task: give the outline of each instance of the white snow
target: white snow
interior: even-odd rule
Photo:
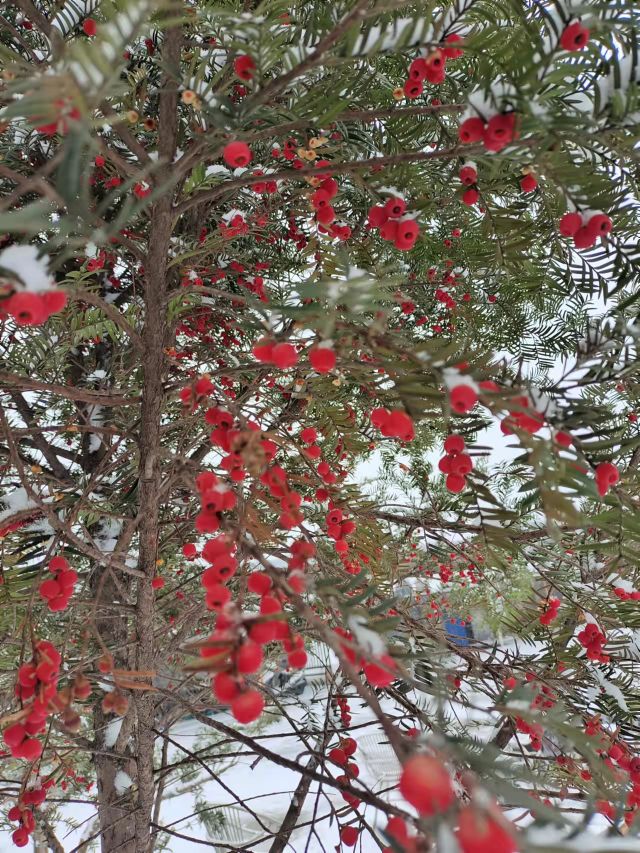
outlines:
[[[36,503],[28,497],[26,490],[23,488],[19,488],[4,496],[0,500],[0,504],[4,505],[6,509],[0,512],[0,522],[22,511],[38,507]]]
[[[0,266],[14,274],[19,280],[27,291],[38,292],[49,290],[55,285],[53,279],[47,270],[48,259],[40,256],[37,246],[27,245],[13,245],[0,252]]]
[[[114,786],[117,793],[122,794],[133,785],[133,781],[129,775],[122,770],[118,770],[114,778]]]
[[[123,719],[118,717],[108,723],[104,731],[103,745],[107,748],[112,748],[116,742],[122,725]]]

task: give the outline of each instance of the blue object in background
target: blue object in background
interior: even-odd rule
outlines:
[[[444,624],[444,628],[448,639],[453,643],[460,646],[469,646],[471,638],[473,640],[473,632],[472,625],[457,617],[452,617],[446,616]]]

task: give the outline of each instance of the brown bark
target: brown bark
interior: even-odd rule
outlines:
[[[156,654],[153,617],[154,611],[154,593],[151,583],[156,570],[161,498],[161,417],[164,399],[163,382],[165,371],[164,347],[168,342],[168,329],[166,321],[167,268],[174,213],[171,194],[167,194],[152,209],[148,259],[145,265],[145,323],[142,334],[144,380],[141,406],[139,480],[139,503],[141,514],[139,533],[139,569],[146,575],[138,583],[135,629],[135,669],[143,671],[152,670],[156,663]],[[135,814],[135,853],[146,853],[151,847],[150,825],[154,801],[154,735],[155,697],[151,691],[137,691],[134,698],[136,714],[136,750],[138,802]],[[161,85],[159,109],[159,156],[163,165],[159,175],[159,181],[168,180],[176,150],[178,89],[173,73],[178,70],[183,36],[181,27],[168,31],[163,51],[163,64],[167,70]]]

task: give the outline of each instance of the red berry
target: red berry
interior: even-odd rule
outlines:
[[[471,806],[464,806],[458,816],[458,827],[455,834],[462,853],[516,853],[518,846],[512,836],[493,819],[489,816],[480,812]]]
[[[19,326],[38,325],[44,322],[47,314],[45,306],[41,298],[40,294],[26,291],[14,293],[11,297],[3,302],[2,309],[12,315]]]
[[[478,202],[479,198],[479,191],[475,188],[469,188],[463,193],[462,198],[463,203],[468,206],[472,206]]]
[[[477,182],[477,172],[474,166],[468,165],[464,165],[459,172],[459,177],[464,186],[471,186]]]
[[[460,453],[464,450],[465,446],[464,438],[461,435],[456,434],[448,436],[445,440],[444,445],[445,452],[449,454]]]
[[[82,27],[84,32],[87,36],[92,37],[96,35],[97,31],[97,25],[94,19],[87,18],[83,23]]]
[[[587,44],[589,40],[590,31],[578,21],[574,21],[565,28],[560,37],[560,45],[566,50],[572,52],[578,51],[584,48]]]
[[[308,658],[306,651],[303,649],[299,649],[289,653],[287,657],[288,665],[293,669],[302,669],[306,665]],[[289,579],[289,584],[291,587],[291,579]]]
[[[264,700],[262,694],[258,691],[253,689],[249,689],[237,696],[231,703],[231,713],[238,722],[243,724],[247,724],[257,719],[261,714],[264,708]]]
[[[26,829],[21,827],[12,832],[12,838],[13,844],[17,847],[25,847],[29,842],[29,835]]]
[[[414,439],[415,433],[413,421],[409,415],[403,411],[399,410],[390,411],[386,424],[386,428],[390,434],[404,441],[410,441]]]
[[[271,355],[271,361],[278,369],[286,369],[295,365],[298,360],[298,354],[296,349],[292,344],[284,343],[274,345]]]
[[[212,686],[215,696],[220,702],[229,703],[233,701],[239,694],[239,688],[237,680],[233,676],[226,672],[219,672],[213,677]]]
[[[515,138],[515,113],[495,114],[489,121],[485,129],[483,136],[484,145],[487,150],[494,151],[499,151]]]
[[[246,166],[252,160],[252,154],[250,148],[246,143],[239,141],[234,141],[226,145],[223,151],[223,158],[228,165],[233,168]]]
[[[3,738],[7,746],[11,749],[18,747],[23,741],[27,735],[25,727],[19,723],[15,723],[6,728],[3,733]]]
[[[578,249],[588,249],[595,245],[598,235],[595,231],[588,227],[588,225],[582,225],[576,232],[573,237],[575,247]]]
[[[424,88],[423,84],[421,80],[414,80],[408,79],[404,84],[403,89],[405,96],[410,99],[414,99],[418,97],[422,93]]]
[[[416,58],[411,63],[409,67],[408,74],[409,79],[413,81],[422,81],[426,79],[427,71],[425,60],[422,58]]]
[[[328,755],[328,759],[339,766],[345,766],[348,762],[347,755],[343,749],[339,748],[334,748],[330,750]]]
[[[311,365],[316,372],[322,374],[330,372],[336,366],[336,352],[329,346],[324,346],[320,345],[312,348],[309,352],[309,360]]]
[[[384,205],[384,209],[389,219],[390,218],[400,218],[405,212],[406,208],[406,204],[403,199],[396,197],[390,197]]]
[[[256,672],[260,667],[263,661],[263,654],[261,646],[257,643],[251,641],[247,641],[239,648],[235,656],[235,662],[238,672],[242,674],[250,674]]]
[[[563,215],[559,224],[559,231],[562,236],[569,237],[573,237],[582,225],[582,217],[580,213],[576,212],[568,212]]]
[[[478,400],[478,396],[475,390],[472,386],[465,384],[460,384],[450,389],[449,396],[451,406],[454,411],[459,414],[463,414],[471,410]]]
[[[520,186],[523,192],[527,193],[531,192],[537,188],[538,184],[537,180],[533,174],[529,173],[522,178],[520,182]]]
[[[311,427],[307,427],[300,432],[300,437],[303,442],[307,444],[312,444],[317,441],[318,436],[317,431]]]
[[[610,217],[602,213],[597,213],[590,218],[587,225],[590,231],[598,236],[605,236],[611,232],[613,226]]]
[[[466,483],[465,477],[462,474],[451,473],[446,476],[446,486],[447,490],[453,493],[459,493],[464,490]]]
[[[485,123],[480,117],[471,117],[467,119],[460,125],[458,133],[460,141],[465,144],[476,142],[483,138]]]
[[[359,836],[360,832],[355,826],[343,826],[340,832],[340,838],[342,843],[347,847],[355,847]]]
[[[396,676],[394,673],[396,666],[395,661],[389,655],[383,654],[379,656],[379,663],[369,662],[364,664],[363,668],[364,674],[368,681],[373,685],[377,687],[387,687],[395,680]]]
[[[402,795],[410,804],[414,806],[421,816],[430,816],[444,812],[451,806],[455,799],[455,795],[449,774],[443,764],[435,758],[425,755],[415,755],[406,762],[403,768],[399,785],[399,789]]]
[[[380,429],[388,422],[389,416],[390,414],[388,410],[383,408],[375,408],[371,413],[370,418],[372,425]]]
[[[247,586],[250,591],[258,595],[262,596],[268,592],[271,588],[272,582],[270,578],[265,572],[256,571],[248,575]]]
[[[255,62],[249,55],[240,55],[234,61],[234,73],[240,78],[244,80],[248,80],[252,79],[255,68]]]
[[[558,431],[555,436],[556,443],[563,447],[570,447],[573,442],[573,437],[568,432],[564,431]]]

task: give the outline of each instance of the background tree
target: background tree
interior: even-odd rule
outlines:
[[[502,0],[283,2],[143,0],[15,0],[0,14],[0,221],[1,689],[7,840],[54,850],[149,851],[155,849],[287,850],[330,847],[475,853],[576,849],[592,831],[589,850],[635,850],[640,800],[638,510],[637,351],[639,10],[633,0]],[[364,728],[396,755],[400,790],[378,790],[358,767],[358,742]],[[252,787],[277,769],[295,772],[295,796],[271,824],[254,801]],[[176,780],[195,796],[196,831],[164,818],[164,805]],[[70,847],[60,838],[77,802],[94,806],[97,818]],[[230,804],[260,830],[251,843],[231,839]],[[225,781],[231,761],[248,756],[257,763],[239,790]],[[187,749],[174,730],[186,718],[196,721],[203,742]],[[297,700],[281,686],[306,667],[308,685]],[[204,782],[213,779],[225,793],[226,810],[208,802]],[[326,663],[318,683],[309,674],[310,654]]]

